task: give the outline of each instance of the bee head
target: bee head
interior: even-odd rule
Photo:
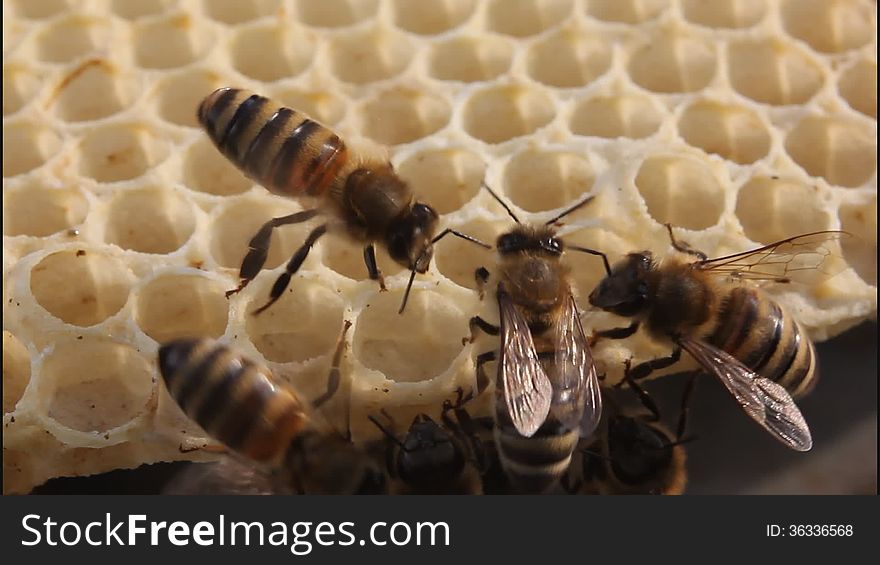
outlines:
[[[449,433],[426,415],[421,414],[413,420],[398,456],[397,465],[401,477],[406,483],[433,485],[459,475],[465,464],[464,456],[453,441]]]
[[[615,476],[622,482],[629,484],[640,484],[648,481],[670,466],[672,457],[671,441],[664,432],[639,419],[626,416],[618,416],[609,421],[608,438],[609,454]]]
[[[386,234],[386,246],[390,256],[397,262],[410,270],[414,270],[419,273],[426,273],[433,254],[432,239],[435,233],[439,216],[432,207],[417,201],[408,211],[390,224]]]
[[[632,253],[612,268],[610,273],[599,284],[589,296],[589,304],[621,316],[629,317],[638,314],[647,306],[649,289],[648,280],[648,275],[652,267],[652,256],[650,252],[646,251],[638,253]]]
[[[532,227],[528,226],[517,226],[516,228],[499,236],[496,243],[496,249],[500,255],[510,255],[518,253],[529,252],[545,255],[556,256],[561,256],[564,250],[564,243],[560,238],[556,237],[553,229],[545,226]]]

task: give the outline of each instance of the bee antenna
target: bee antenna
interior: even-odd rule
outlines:
[[[384,426],[372,415],[368,415],[367,417],[374,425],[378,427],[380,431],[402,449],[406,450],[404,445],[399,438]]]
[[[510,208],[508,204],[503,201],[484,181],[481,186],[486,189],[502,206],[516,223],[521,223],[520,221]]]
[[[591,195],[581,201],[574,204],[546,222],[545,225],[549,225],[553,224],[562,218],[570,214],[584,206],[593,200],[596,196]]]
[[[611,276],[611,271],[610,264],[608,260],[607,255],[602,252],[588,248],[577,246],[573,246],[567,245],[565,249],[582,252],[598,256],[602,258],[605,270],[607,275]]]
[[[405,290],[401,305],[398,314],[402,314],[406,306],[410,292],[411,288],[413,284],[416,273],[416,271],[415,265],[411,271],[411,274]]]

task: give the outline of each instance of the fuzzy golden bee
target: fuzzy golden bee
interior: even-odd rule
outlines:
[[[567,471],[573,453],[581,436],[590,436],[600,419],[602,403],[596,371],[571,288],[569,270],[561,260],[566,247],[550,224],[588,203],[592,197],[586,198],[543,225],[523,225],[502,199],[485,187],[519,225],[499,237],[497,243],[499,280],[495,291],[501,326],[494,326],[478,316],[471,318],[472,342],[476,328],[500,338],[500,349],[480,354],[476,360],[478,390],[488,386],[484,364],[498,360],[494,395],[495,441],[501,464],[514,490],[531,493],[548,492]],[[480,290],[488,282],[489,272],[478,268],[477,279]],[[568,249],[594,253],[588,249],[568,246]]]
[[[331,219],[313,228],[300,248],[296,251],[271,289],[269,301],[253,313],[258,314],[278,300],[316,242],[331,229],[347,234],[351,239],[364,244],[364,259],[369,277],[385,288],[383,277],[376,263],[375,244],[383,245],[393,260],[412,272],[401,307],[403,311],[415,273],[426,273],[432,258],[434,243],[449,233],[488,247],[481,242],[449,228],[435,236],[439,220],[437,212],[427,203],[416,201],[410,187],[396,174],[391,163],[373,156],[351,154],[343,140],[330,129],[302,113],[245,90],[227,87],[216,90],[203,100],[198,109],[198,121],[219,150],[248,177],[276,194],[292,198],[312,197],[319,203],[316,207],[270,220],[263,225],[249,243],[249,250],[241,265],[239,286],[227,292],[227,297],[242,290],[259,273],[267,258],[272,231],[281,226],[304,222],[323,214]]]
[[[747,414],[776,438],[795,450],[806,451],[813,447],[810,430],[792,397],[800,397],[813,387],[819,375],[815,348],[802,326],[762,289],[744,284],[748,281],[792,282],[802,273],[817,269],[831,252],[822,245],[847,234],[837,231],[824,231],[792,237],[757,249],[713,259],[674,238],[671,226],[667,227],[674,249],[697,259],[689,262],[674,256],[658,264],[649,251],[631,253],[611,269],[606,261],[607,275],[589,296],[592,306],[635,320],[630,326],[597,332],[594,338],[626,338],[643,325],[654,338],[671,341],[675,347],[670,357],[648,361],[633,368],[631,374],[634,379],[644,378],[655,370],[670,366],[679,360],[682,348],[688,352],[706,372],[719,379]]]
[[[295,392],[287,385],[276,380],[266,368],[214,340],[204,339],[180,339],[162,345],[159,351],[159,367],[169,392],[184,412],[214,438],[256,465],[228,465],[221,468],[234,475],[225,477],[231,493],[235,484],[247,485],[254,484],[253,476],[268,475],[275,491],[281,493],[336,494],[379,493],[385,490],[385,474],[366,453],[327,427],[318,424]],[[334,370],[338,370],[341,344],[334,358]]]

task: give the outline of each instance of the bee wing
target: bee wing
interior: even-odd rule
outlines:
[[[500,293],[498,298],[501,323],[501,343],[499,368],[507,409],[513,423],[519,433],[525,437],[530,437],[541,427],[549,412],[552,394],[552,386],[538,358],[531,333],[526,320],[511,301]]]
[[[269,474],[247,462],[231,456],[227,456],[215,462],[205,463],[193,463],[187,466],[170,481],[163,489],[163,494],[178,495],[267,495],[276,494],[276,489]]]
[[[771,380],[759,376],[729,354],[705,342],[687,338],[680,338],[679,343],[707,371],[719,378],[745,412],[775,437],[793,449],[800,451],[809,451],[813,445],[809,428],[797,406],[784,388]]]
[[[569,429],[574,429],[579,426],[582,437],[589,437],[596,428],[601,417],[602,403],[599,382],[588,341],[580,321],[580,316],[573,296],[569,295],[557,325],[553,404],[560,422]]]
[[[820,231],[789,238],[751,250],[731,255],[695,262],[694,268],[744,279],[783,282],[812,282],[817,278],[830,278],[846,268],[846,263],[833,251],[831,243],[852,235],[842,231]]]

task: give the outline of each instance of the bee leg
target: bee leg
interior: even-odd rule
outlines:
[[[328,386],[326,392],[321,395],[312,402],[313,408],[318,408],[330,399],[339,388],[340,380],[340,368],[341,358],[345,348],[345,335],[352,324],[350,320],[345,320],[342,331],[339,337],[331,365],[330,371],[328,377]]]
[[[273,304],[280,298],[290,282],[292,275],[296,273],[306,258],[311,248],[318,239],[326,233],[327,229],[327,224],[322,224],[311,231],[306,240],[301,247],[297,250],[288,263],[285,269],[285,272],[280,275],[271,289],[269,302],[252,313],[257,316]]]
[[[482,393],[487,387],[489,383],[489,379],[485,372],[484,364],[496,360],[496,352],[493,350],[478,355],[475,362],[476,364],[477,392],[478,395]]]
[[[667,229],[672,245],[677,251],[698,257],[700,260],[704,261],[708,259],[708,256],[704,253],[691,247],[690,245],[685,242],[676,239],[673,233],[671,224],[668,223],[664,225]]]
[[[383,276],[377,265],[374,245],[371,243],[364,247],[364,260],[371,280],[378,280],[381,292],[387,291]]]
[[[689,374],[687,383],[682,397],[680,414],[678,422],[676,439],[681,440],[684,436],[686,430],[690,401],[696,382],[696,378],[699,372],[693,372]]]
[[[489,271],[485,267],[480,267],[475,270],[475,279],[477,288],[479,295],[480,300],[482,301],[484,297],[485,293],[485,287],[488,282],[490,275]]]
[[[474,398],[473,390],[464,396],[462,387],[458,387],[456,400],[454,404],[448,400],[444,401],[441,416],[444,425],[456,435],[467,440],[469,451],[469,457],[478,473],[482,475],[488,470],[489,460],[476,431],[476,427],[474,421],[464,407],[465,404]],[[449,416],[449,412],[455,412],[455,421]]]
[[[649,360],[639,364],[627,371],[629,374],[629,378],[633,381],[637,381],[645,378],[656,370],[662,369],[670,366],[678,362],[681,356],[681,348],[676,346],[670,356]]]
[[[476,328],[478,328],[486,334],[496,336],[501,332],[499,327],[491,324],[478,316],[473,316],[469,322],[469,326],[471,334],[470,338],[463,338],[462,341],[463,345],[474,342],[476,332]]]
[[[589,345],[592,346],[601,339],[607,338],[610,339],[623,339],[631,336],[637,331],[640,325],[639,321],[634,321],[629,326],[599,331],[593,331],[589,339]]]
[[[624,380],[628,385],[637,395],[643,406],[651,412],[654,421],[660,421],[660,412],[656,404],[647,391],[636,382],[631,373],[631,360],[626,360],[626,367],[624,375]]]
[[[320,212],[316,209],[311,209],[272,219],[265,223],[253,237],[248,245],[249,249],[242,262],[239,276],[241,281],[238,287],[225,293],[227,298],[245,288],[256,276],[264,265],[267,258],[272,231],[277,227],[305,222],[317,215]]]

